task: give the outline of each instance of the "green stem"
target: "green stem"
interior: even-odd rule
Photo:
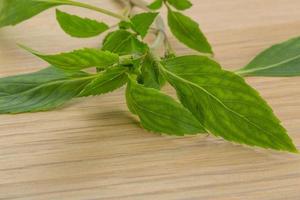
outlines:
[[[156,23],[157,36],[156,39],[151,46],[151,49],[155,50],[159,48],[164,42],[165,44],[165,48],[166,48],[168,52],[166,53],[174,53],[174,51],[167,37],[165,30],[165,25],[163,20],[160,15],[158,17],[155,23]],[[152,11],[147,7],[148,3],[143,0],[127,0],[127,1],[136,6],[146,11]]]
[[[126,22],[127,18],[123,16],[118,14],[102,8],[87,4],[79,2],[71,1],[70,0],[70,5],[72,5],[80,7],[85,8],[99,12],[107,15],[121,20],[125,20]]]
[[[165,37],[165,46],[167,53],[166,51],[167,55],[173,54],[174,56],[176,54],[175,50],[174,50],[172,45],[170,41],[165,32],[164,31]]]
[[[43,2],[60,3],[64,5],[68,5],[75,6],[88,9],[91,10],[99,12],[104,14],[118,19],[127,21],[128,20],[127,17],[123,16],[105,9],[88,4],[75,1],[69,0],[38,0],[36,1]]]
[[[233,72],[241,76],[247,76],[247,73],[249,73],[249,71],[244,70],[246,71],[241,70],[237,70]]]
[[[147,11],[151,11],[147,6],[147,2],[146,2],[142,0],[128,0],[130,3],[142,9]]]

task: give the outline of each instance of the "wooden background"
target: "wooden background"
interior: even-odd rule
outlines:
[[[181,138],[163,137],[142,130],[135,119],[128,113],[123,96],[124,88],[116,92],[102,96],[75,100],[60,109],[43,113],[0,116],[0,199],[39,200],[65,199],[70,200],[138,200],[142,199],[189,200],[300,200],[300,155],[295,155],[245,147],[228,143],[210,136],[201,136]],[[187,13],[198,21],[214,47],[217,59],[228,69],[236,69],[244,65],[260,51],[273,44],[300,35],[300,0],[194,0],[194,7]],[[54,10],[52,9],[20,25],[0,30],[0,76],[30,72],[48,65],[19,48],[14,43],[21,43],[43,52],[51,53],[84,47],[95,47],[100,42],[99,38],[81,40],[69,37],[61,31],[54,19]],[[288,130],[296,145],[300,148],[300,78],[247,78],[248,82],[260,91],[272,106]],[[78,8],[62,7],[63,11],[70,11],[81,15],[102,19],[107,22],[113,20],[97,13]],[[117,5],[107,0],[85,0],[108,8],[121,9]],[[172,39],[176,50],[183,54],[189,51]]]

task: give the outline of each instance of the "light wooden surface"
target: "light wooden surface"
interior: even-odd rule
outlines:
[[[43,113],[0,116],[0,199],[37,200],[94,200],[98,199],[109,200],[138,200],[143,199],[184,200],[300,200],[300,156],[239,146],[208,136],[201,136],[181,138],[164,137],[141,130],[136,120],[127,112],[122,89],[114,93],[102,96],[75,100],[60,109]],[[272,44],[300,34],[300,0],[193,0],[195,6],[187,13],[198,21],[214,47],[217,59],[228,69],[236,69],[245,64],[260,51]],[[15,27],[0,30],[0,75],[4,76],[18,73],[31,72],[47,65],[24,51],[17,48],[15,43],[21,43],[44,52],[51,53],[79,48],[84,46],[95,47],[99,42],[99,38],[81,40],[68,37],[59,28],[54,18],[54,10],[52,9],[29,21]],[[296,145],[300,148],[300,78],[247,78],[248,82],[260,91],[274,109],[288,130]],[[65,11],[76,12],[81,15],[100,18],[106,21],[113,21],[109,18],[83,9],[63,7]],[[110,1],[86,0],[99,5],[103,5],[109,8],[120,8]],[[183,54],[189,51],[172,39],[177,51]]]

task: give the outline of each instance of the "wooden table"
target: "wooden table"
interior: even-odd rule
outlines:
[[[123,96],[124,88],[107,95],[75,100],[58,110],[32,114],[0,115],[0,199],[37,200],[92,200],[96,199],[113,200],[138,200],[143,199],[184,200],[300,200],[300,156],[258,149],[254,149],[228,143],[210,136],[202,136],[179,138],[159,136],[142,130],[127,110]],[[280,42],[300,34],[300,0],[193,0],[195,6],[187,13],[198,21],[214,47],[217,59],[228,69],[236,69],[244,65],[260,51],[274,43]],[[0,76],[34,71],[48,65],[17,47],[14,43],[21,43],[44,52],[51,53],[84,47],[95,47],[100,42],[99,38],[81,40],[69,37],[61,31],[54,19],[54,10],[52,9],[29,21],[15,27],[0,30]],[[274,109],[288,130],[296,145],[300,148],[300,78],[248,78],[247,81],[261,92]],[[113,21],[109,18],[83,9],[62,7],[63,11],[69,11],[84,16],[95,17],[108,21]],[[121,9],[110,1],[86,0],[100,6]],[[189,51],[172,39],[176,50],[183,54]]]

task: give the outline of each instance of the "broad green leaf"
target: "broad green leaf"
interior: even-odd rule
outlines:
[[[142,126],[146,129],[150,131],[172,135],[179,135],[203,133],[205,132],[195,117],[186,109],[179,103],[170,97],[164,94],[157,90],[151,88],[147,88],[141,85],[136,83],[134,80],[130,80],[128,84],[127,93],[127,101],[130,109],[139,116]]]
[[[136,15],[131,18],[132,26],[135,31],[140,34],[143,39],[147,34],[150,27],[154,21],[158,14],[159,13],[155,13],[149,12],[147,13],[141,13]]]
[[[110,33],[104,40],[102,49],[105,50],[112,52],[117,53],[120,55],[137,54],[142,54],[147,50],[147,46],[143,43],[137,39],[135,35],[125,30],[117,30],[117,31]]]
[[[153,10],[157,10],[161,8],[163,4],[163,0],[154,0],[152,3],[147,6],[149,9]]]
[[[25,74],[13,76],[10,77],[0,78],[0,97],[7,96],[19,93],[33,88],[46,83],[48,82],[60,80],[65,79],[69,79],[75,77],[83,77],[89,75],[83,72],[70,72],[59,69],[55,67],[49,67],[47,68],[34,73]]]
[[[98,21],[87,18],[82,18],[78,16],[69,14],[61,11],[57,9],[56,12],[56,17],[61,27],[65,32],[71,36],[81,38],[86,38],[96,36],[100,34],[109,29],[108,25],[102,22],[98,22]]]
[[[79,73],[75,74],[70,77],[63,74],[64,73],[53,68],[48,69],[44,70],[37,73],[5,78],[0,80],[2,87],[8,86],[12,86],[12,88],[4,90],[5,94],[0,96],[0,113],[14,113],[33,112],[49,110],[57,107],[62,105],[66,102],[77,96],[82,90],[90,81],[94,79],[94,76],[91,76],[84,73]],[[44,77],[49,80],[43,80]]]
[[[190,18],[184,15],[179,12],[173,11],[170,8],[168,11],[168,23],[171,31],[176,38],[181,42],[192,49],[205,53],[212,53],[212,49],[206,38],[202,32],[201,31],[198,24]]]
[[[216,136],[220,136],[227,140],[243,144],[293,152],[297,151],[291,140],[287,134],[285,129],[281,126],[280,122],[266,102],[261,98],[259,94],[244,81],[243,78],[231,72],[223,70],[217,63],[204,56],[185,56],[168,60],[164,62],[165,67],[160,67],[166,78],[176,90],[179,98],[183,105],[190,110],[206,129]]]
[[[192,3],[188,0],[167,0],[167,2],[177,9],[180,10],[184,10],[188,9],[192,7]]]
[[[35,73],[21,75],[3,78],[0,78],[0,114],[9,113],[14,113],[33,112],[50,110],[62,105],[73,98],[87,96],[104,94],[112,91],[120,87],[125,84],[127,79],[124,78],[126,74],[126,68],[114,67],[97,74],[90,74],[83,72],[75,72],[73,73],[64,71],[55,67],[50,67]]]
[[[23,46],[20,46],[23,48],[42,59],[54,66],[65,70],[69,70],[74,71],[92,67],[97,67],[106,68],[115,64],[118,64],[119,60],[119,56],[116,54],[107,51],[103,51],[98,49],[88,48],[77,50],[75,50],[71,52],[63,53],[52,55],[48,55],[42,54],[27,47]]]
[[[157,65],[153,58],[148,54],[147,55],[141,64],[141,78],[142,84],[146,87],[154,88],[156,89],[160,89],[163,85],[165,81],[160,73]]]
[[[56,6],[65,4],[69,1],[59,0],[61,1],[54,1],[40,2],[36,0],[1,0],[0,3],[0,27],[2,27],[10,25],[15,25],[34,16],[47,9]]]
[[[115,67],[110,68],[100,73],[102,74],[93,80],[88,84],[86,86],[80,94],[79,96],[83,96],[98,95],[110,92],[122,86],[128,81],[127,74],[128,69],[124,67],[118,66]]]
[[[261,53],[252,60],[248,65],[236,72],[242,75],[257,76],[300,76],[300,37],[297,37],[282,43],[274,45]]]

